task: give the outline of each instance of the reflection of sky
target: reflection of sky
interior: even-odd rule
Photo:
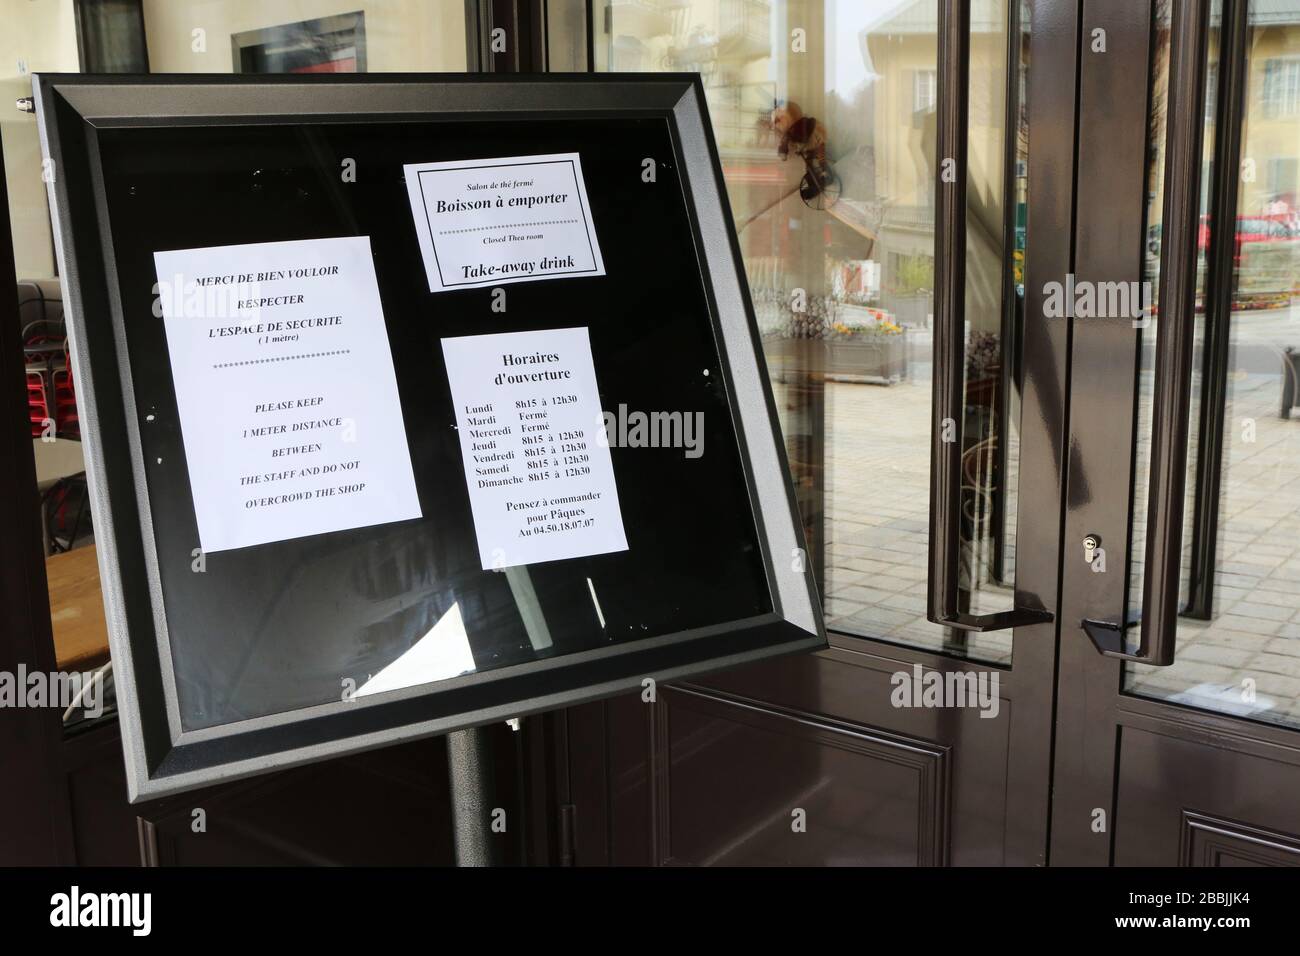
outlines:
[[[829,90],[834,90],[844,100],[851,100],[855,92],[871,79],[870,64],[865,61],[867,54],[862,34],[870,26],[881,22],[899,11],[911,6],[917,0],[826,0],[826,13],[828,32],[834,38],[830,60],[826,65],[826,82]]]

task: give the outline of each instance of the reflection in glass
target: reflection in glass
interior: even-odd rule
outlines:
[[[234,52],[232,65],[235,72],[250,73],[350,73],[367,72],[365,27],[365,13],[358,12],[236,33],[232,37]]]
[[[697,70],[703,79],[808,540],[831,628],[1003,663],[1010,660],[1010,633],[965,634],[926,621],[931,371],[938,3],[933,0],[814,0],[778,4],[764,0],[696,0],[625,3],[609,1],[595,21],[597,70]],[[1027,49],[1027,15],[1012,2],[992,0],[973,5],[970,44],[966,412],[963,423],[964,610],[981,614],[1012,606],[1018,410],[1013,349],[1021,319],[1025,183],[1021,88]]]
[[[1300,220],[1300,104],[1292,78],[1300,75],[1300,2],[1251,3],[1247,39],[1247,62],[1237,214],[1233,228],[1233,292],[1229,317],[1198,315],[1195,395],[1210,394],[1200,377],[1206,322],[1227,319],[1229,339],[1222,461],[1205,463],[1222,469],[1222,492],[1210,514],[1218,530],[1209,619],[1180,618],[1176,662],[1167,668],[1128,667],[1127,690],[1202,708],[1300,726],[1300,478],[1300,416],[1295,385],[1300,366]],[[1139,408],[1149,417],[1151,386],[1148,348],[1140,381]],[[1134,532],[1144,528],[1146,485],[1140,470],[1134,509]],[[1189,470],[1185,549],[1190,553],[1195,483]],[[1142,541],[1133,541],[1133,594],[1140,594]],[[1139,463],[1146,468],[1150,426],[1139,432]],[[1153,138],[1152,170],[1159,170],[1160,129]],[[1153,209],[1148,234],[1158,243],[1158,210]],[[1217,49],[1219,20],[1216,5],[1210,53]],[[1201,253],[1215,225],[1205,217]],[[1207,163],[1214,136],[1207,135]],[[1206,412],[1196,404],[1193,416]]]

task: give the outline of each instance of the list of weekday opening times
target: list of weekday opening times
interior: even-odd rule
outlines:
[[[609,449],[600,439],[603,421],[588,332],[586,327],[446,338],[442,340],[482,566],[491,569],[626,550],[627,546]]]

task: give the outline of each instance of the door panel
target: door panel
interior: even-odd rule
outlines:
[[[451,813],[444,740],[440,737],[309,766],[266,779],[247,781],[204,794],[201,800],[170,801],[148,809],[139,819],[140,852],[146,865],[452,865],[454,858],[450,828],[444,824]],[[194,833],[194,806],[203,807],[208,823],[206,833]]]
[[[1293,796],[1300,791],[1300,750],[1290,746],[1224,734],[1206,734],[1205,728],[1179,719],[1181,715],[1161,708],[1149,714],[1132,713],[1123,715],[1118,758],[1117,806],[1114,861],[1115,865],[1180,866],[1300,866],[1300,805]]]
[[[669,691],[656,712],[656,744],[667,774],[666,839],[660,850],[663,860],[696,864],[797,865],[871,862],[880,865],[942,865],[946,851],[949,820],[948,750],[921,741],[890,737],[806,713],[788,712],[722,698],[703,690],[680,688]],[[817,821],[807,838],[795,822],[801,813]]]
[[[667,688],[652,706],[633,696],[570,711],[570,721],[582,727],[582,737],[608,746],[607,776],[611,787],[600,813],[590,818],[582,798],[578,798],[578,863],[694,863],[830,865],[997,865],[1003,863],[1014,812],[1008,806],[1012,720],[1016,685],[1005,677],[1000,683],[996,719],[969,708],[900,708],[892,705],[893,674],[919,667],[925,672],[978,674],[979,668],[893,652],[876,654],[860,641],[837,636],[830,651],[728,671],[704,683]],[[592,800],[592,786],[577,788]],[[807,829],[797,829],[800,809]]]

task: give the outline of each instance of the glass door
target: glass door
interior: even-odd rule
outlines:
[[[1210,4],[1156,3],[1151,16],[1114,13],[1110,4],[1084,3],[1084,31],[1103,29],[1145,68],[1126,78],[1146,88],[1144,155],[1100,145],[1117,127],[1100,94],[1118,80],[1103,74],[1131,61],[1084,62],[1079,129],[1080,157],[1093,157],[1108,181],[1080,179],[1076,271],[1103,270],[1109,280],[1135,280],[1145,303],[1127,324],[1122,317],[1075,318],[1071,491],[1068,500],[1052,851],[1054,862],[1175,865],[1300,865],[1299,761],[1300,723],[1300,434],[1294,412],[1300,343],[1300,104],[1300,5],[1290,0],[1224,0]],[[1090,214],[1089,198],[1121,189],[1142,213],[1106,221],[1106,207]],[[1102,568],[1083,560],[1083,540],[1091,535],[1107,553]],[[1104,233],[1120,242],[1117,260],[1093,245]]]
[[[742,860],[750,853],[824,863],[759,823],[739,836],[726,821],[787,812],[795,782],[832,786],[852,823],[836,820],[849,857],[869,863],[891,800],[912,810],[901,782],[874,791],[856,775],[871,761],[828,756],[823,742],[884,731],[955,754],[947,856],[894,847],[891,859],[1065,864],[1297,862],[1300,842],[1298,715],[1296,518],[1300,510],[1296,326],[1300,117],[1293,107],[1300,9],[1289,0],[989,4],[606,0],[592,4],[595,69],[699,71],[708,98],[810,545],[832,631],[832,650],[817,660],[729,675],[671,694],[666,716],[613,705],[570,722],[577,735],[602,735],[614,769],[645,765],[659,775],[601,805],[611,839],[591,838],[591,851],[612,860],[645,820],[658,820],[664,857]],[[989,751],[946,702],[932,712],[877,705],[906,667],[920,675],[997,673],[1012,710],[1001,753]],[[693,789],[695,753],[740,781],[727,818],[710,816],[711,794]],[[981,808],[969,760],[997,768],[1005,788]],[[963,323],[952,336],[950,301],[954,261],[962,262]],[[957,494],[935,498],[935,461],[956,464]],[[824,736],[775,743],[791,713]],[[991,613],[1019,620],[1012,630],[952,626]],[[936,613],[935,575],[956,594],[956,614]],[[933,426],[950,424],[956,453],[923,442]],[[945,59],[954,26],[969,48],[960,68]],[[958,220],[944,220],[952,181],[966,186]],[[942,105],[965,93],[959,130]],[[789,787],[776,787],[758,765],[780,765]],[[933,560],[939,533],[958,570]],[[1046,611],[1051,622],[1025,620],[1025,609]],[[936,502],[957,528],[936,523]]]
[[[1238,172],[1219,185],[1219,195],[1203,188],[1198,233],[1196,344],[1199,360],[1193,367],[1192,452],[1185,509],[1183,570],[1174,664],[1160,669],[1136,664],[1126,669],[1125,692],[1292,727],[1300,727],[1300,452],[1300,415],[1295,415],[1300,328],[1300,3],[1264,4],[1249,4],[1241,58],[1221,68],[1212,31],[1207,86],[1205,171],[1212,176],[1214,156],[1236,151]],[[1215,123],[1215,95],[1220,81],[1236,107],[1222,131]],[[1133,523],[1141,529],[1146,513],[1145,484],[1138,480]],[[1133,593],[1142,581],[1141,539],[1134,537]],[[1150,406],[1150,374],[1144,369],[1139,384],[1142,414]],[[1139,442],[1139,477],[1149,469],[1149,439]],[[1217,135],[1233,142],[1215,147]],[[1158,224],[1160,210],[1148,215]]]
[[[1040,321],[1043,284],[1068,254],[1073,129],[1058,118],[1074,112],[1075,2],[952,3],[935,0],[596,0],[591,5],[593,70],[698,72],[709,110],[806,535],[805,563],[820,585],[832,649],[664,689],[654,706],[629,699],[567,712],[570,741],[579,862],[689,863],[1036,864],[1045,861],[1050,767],[1066,347],[1065,327]],[[815,822],[822,839],[802,839],[791,815]]]

